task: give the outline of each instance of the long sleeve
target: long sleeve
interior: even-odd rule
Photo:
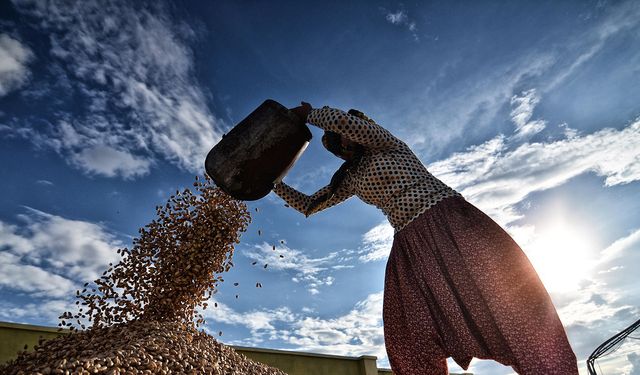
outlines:
[[[333,196],[318,206],[312,211],[307,211],[308,208],[313,201],[324,194],[329,193],[330,189],[330,186],[326,186],[319,190],[311,196],[306,195],[302,193],[282,182],[275,185],[274,192],[283,199],[284,199],[287,204],[306,216],[309,216],[315,213],[335,205],[347,199],[353,195],[353,193],[348,191],[345,187],[340,187]]]
[[[403,145],[403,142],[398,139],[387,130],[379,125],[349,114],[338,109],[326,107],[318,109],[313,109],[309,114],[307,121],[311,124],[316,126],[326,131],[331,131],[339,134],[352,141],[367,147],[376,149],[389,148],[393,148]]]

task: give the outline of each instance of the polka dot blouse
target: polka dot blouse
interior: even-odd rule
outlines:
[[[330,187],[326,186],[310,196],[306,195],[283,183],[277,183],[273,191],[285,200],[289,205],[307,216],[337,204],[355,195],[363,201],[381,209],[397,232],[438,202],[445,198],[459,194],[429,173],[423,164],[404,142],[395,137],[387,130],[377,124],[362,119],[337,109],[325,107],[310,111],[307,122],[324,130],[338,133],[350,140],[364,146],[365,150],[359,164],[351,169],[333,196],[310,212],[306,209],[317,198],[330,191]]]

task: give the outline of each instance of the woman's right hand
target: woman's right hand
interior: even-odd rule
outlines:
[[[306,122],[309,114],[313,108],[310,104],[305,102],[301,102],[301,105],[290,109],[293,112]]]

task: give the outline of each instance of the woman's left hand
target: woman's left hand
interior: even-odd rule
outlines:
[[[305,102],[301,102],[301,105],[290,109],[293,112],[306,122],[307,119],[309,114],[313,108],[310,104]]]

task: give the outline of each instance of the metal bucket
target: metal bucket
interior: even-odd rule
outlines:
[[[271,190],[275,181],[281,179],[293,165],[303,152],[311,139],[312,135],[304,120],[274,100],[267,100],[226,134],[211,150],[207,156],[205,163],[206,172],[221,189],[236,199],[245,200],[257,200],[267,195]]]

